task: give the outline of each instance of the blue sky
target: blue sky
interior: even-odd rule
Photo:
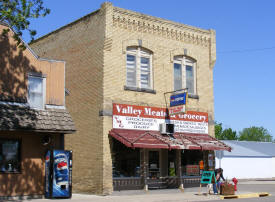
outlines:
[[[230,127],[234,130],[239,131],[246,127],[255,126],[262,126],[269,130],[275,138],[275,109],[274,105],[275,101],[275,11],[275,1],[271,0],[194,0],[168,0],[170,1],[144,0],[135,1],[127,0],[110,0],[114,5],[119,7],[170,20],[185,24],[207,29],[211,28],[216,30],[217,54],[217,60],[214,70],[215,120],[223,123],[224,127]],[[99,8],[103,1],[95,0],[80,0],[76,1],[62,0],[45,0],[45,6],[51,9],[51,14],[44,18],[37,19],[32,21],[32,28],[37,30],[37,37],[42,36],[91,12]],[[24,34],[23,39],[28,42],[29,38],[27,34]]]

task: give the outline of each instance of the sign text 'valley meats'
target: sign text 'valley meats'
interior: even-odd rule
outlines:
[[[208,134],[208,114],[204,112],[187,111],[185,114],[181,114],[171,115],[168,119],[166,108],[162,108],[145,106],[141,106],[122,104],[113,104],[113,128],[127,129],[144,130],[159,131],[159,124],[164,123],[175,123],[175,132],[197,133],[204,134]]]

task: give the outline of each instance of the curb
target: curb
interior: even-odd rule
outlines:
[[[244,198],[248,198],[261,197],[270,196],[272,195],[266,192],[261,192],[263,193],[253,193],[247,194],[231,195],[224,195],[219,197],[223,200],[224,199],[229,199]]]

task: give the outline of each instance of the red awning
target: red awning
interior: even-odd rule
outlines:
[[[201,150],[224,150],[231,151],[231,148],[226,145],[225,144],[206,134],[196,134],[176,133],[172,135],[162,134],[158,131],[145,131],[139,130],[117,129],[112,129],[108,134],[113,137],[128,147],[137,148],[150,148],[173,149],[178,149]]]
[[[174,136],[175,137],[180,140],[189,144],[191,143],[201,148],[199,149],[206,150],[226,150],[230,152],[231,152],[231,147],[228,146],[222,142],[206,134],[200,134],[182,133],[175,133]]]
[[[167,135],[161,135],[160,132],[156,131],[147,131],[137,130],[117,129],[113,129],[109,132],[109,136],[110,135],[128,147],[137,148],[152,148],[173,149],[183,149],[185,148],[183,144],[177,140],[177,139]]]

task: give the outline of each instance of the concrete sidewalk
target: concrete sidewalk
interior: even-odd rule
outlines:
[[[165,189],[163,190],[151,190],[147,192],[143,191],[125,191],[115,192],[111,195],[103,196],[92,195],[80,194],[73,194],[72,199],[32,199],[31,201],[39,202],[52,201],[67,202],[65,201],[78,202],[83,202],[87,201],[98,202],[166,202],[171,201],[175,202],[194,201],[219,200],[221,198],[217,195],[209,195],[205,192],[198,196],[198,191],[188,191],[182,192],[177,189]]]
[[[28,201],[41,202],[52,201],[65,202],[69,201],[74,202],[86,202],[90,201],[95,202],[167,202],[172,201],[170,202],[201,201],[212,201],[221,200],[220,195],[207,194],[208,190],[207,187],[202,187],[200,196],[199,193],[199,187],[192,188],[185,188],[184,193],[178,189],[168,189],[150,190],[146,192],[142,190],[124,191],[116,191],[111,194],[112,195],[102,196],[83,194],[73,194],[72,199],[35,199],[17,200],[20,201]],[[269,191],[273,191],[275,186],[275,180],[257,180],[255,181],[241,181],[237,184],[239,185],[238,190],[235,194],[249,194],[257,192]]]

